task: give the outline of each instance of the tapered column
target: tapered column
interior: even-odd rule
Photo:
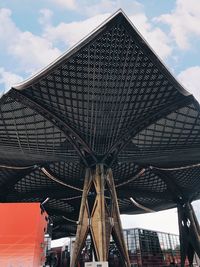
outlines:
[[[97,261],[107,261],[108,257],[110,238],[112,227],[110,221],[108,208],[105,201],[105,176],[104,169],[103,165],[97,165],[96,167],[96,171],[93,175],[93,181],[95,188],[96,192],[96,196],[91,215],[91,222],[90,227],[91,235],[92,237],[95,250],[95,254],[97,259]]]
[[[84,246],[85,242],[89,232],[89,226],[88,222],[89,216],[89,210],[87,198],[91,185],[91,176],[89,168],[88,170],[87,168],[84,183],[82,198],[79,215],[79,217],[77,229],[76,238],[73,248],[73,255],[71,259],[70,265],[71,267],[75,267],[79,256],[80,256],[81,251]]]
[[[111,234],[119,250],[124,261],[124,267],[130,267],[130,263],[128,253],[124,239],[123,235],[117,198],[114,182],[111,169],[106,170],[102,164],[98,164],[95,169],[88,169],[86,173],[82,198],[79,217],[79,221],[77,229],[76,240],[74,246],[71,263],[70,267],[75,267],[88,234],[90,233],[92,240],[91,239],[94,249],[94,253],[97,261],[108,261],[109,253],[110,238]]]
[[[192,203],[187,202],[182,204],[179,203],[177,207],[178,209],[179,230],[180,234],[180,241],[181,261],[181,267],[184,267],[186,258],[187,256],[190,266],[192,266],[195,251],[200,258],[200,227],[193,208],[191,204]]]
[[[129,257],[127,247],[124,239],[122,226],[121,221],[120,214],[115,187],[114,181],[111,169],[109,169],[107,173],[107,181],[109,189],[111,194],[112,204],[111,213],[111,217],[113,220],[112,230],[112,234],[113,238],[117,245],[121,255],[123,257],[124,261],[127,265],[128,267],[130,264]]]
[[[184,267],[187,253],[188,242],[186,237],[187,237],[185,225],[186,223],[186,219],[184,215],[182,205],[178,204],[177,208],[178,210],[178,216],[179,230],[180,248],[181,263],[181,267]]]

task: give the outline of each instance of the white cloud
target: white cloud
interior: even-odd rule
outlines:
[[[39,19],[39,23],[42,25],[47,25],[51,23],[51,19],[53,15],[53,12],[51,10],[47,9],[42,9],[40,10],[39,11],[40,15]]]
[[[43,37],[38,36],[28,31],[21,31],[14,23],[11,18],[11,11],[7,9],[0,9],[0,46],[4,48],[7,53],[17,59],[24,72],[30,73],[34,72],[40,68],[45,66],[59,56],[61,52],[56,48],[54,48],[51,42]]]
[[[155,51],[162,59],[166,59],[172,52],[172,48],[170,40],[166,33],[159,28],[152,25],[145,14],[140,12],[131,16],[130,17],[130,18],[134,25],[144,37],[150,45]]]
[[[15,25],[13,21],[12,21],[10,17],[11,17],[11,10],[7,9],[0,9],[0,47],[6,48],[8,44],[12,42],[15,37],[19,35],[20,31]]]
[[[62,22],[57,25],[52,25],[51,19],[53,14],[51,10],[45,9],[40,10],[39,22],[43,28],[43,36],[36,35],[28,31],[21,31],[15,24],[11,18],[11,11],[7,9],[0,9],[0,47],[3,47],[9,56],[11,56],[19,62],[19,65],[23,71],[29,74],[45,66],[51,62],[61,54],[60,50],[55,46],[63,47],[63,43],[66,48],[73,45],[79,41],[106,19],[117,6],[120,2],[110,0],[108,1],[102,0],[95,5],[89,4],[83,7],[83,12],[88,14],[92,12],[92,9],[94,14],[101,11],[101,14],[90,17],[84,20],[76,21],[69,23]],[[170,41],[167,35],[158,27],[154,27],[145,14],[142,9],[142,5],[135,1],[130,4],[128,1],[123,1],[122,4],[125,10],[128,9],[130,17],[133,22],[146,39],[161,58],[166,59],[172,52],[172,48],[170,45]],[[105,9],[109,11],[109,13],[104,13]]]
[[[66,8],[70,10],[73,10],[77,8],[77,5],[76,0],[50,0],[52,1],[57,5],[59,5]]]
[[[54,26],[46,25],[45,29],[44,30],[44,38],[50,40],[50,42],[55,42],[55,43],[59,42],[63,42],[66,46],[71,46],[78,42],[79,41],[88,34],[107,18],[108,18],[109,14],[103,14],[101,15],[97,15],[88,19],[80,21],[76,21],[69,23],[61,23],[56,26]]]
[[[10,89],[11,87],[12,86],[22,81],[23,79],[22,77],[18,75],[11,72],[5,71],[5,69],[4,68],[0,68],[0,85],[3,85],[1,86],[0,87],[1,89],[0,94],[1,94],[6,91]]]
[[[117,10],[117,9],[122,8],[128,15],[134,24],[155,51],[162,59],[166,59],[172,53],[171,38],[163,31],[158,27],[153,25],[145,14],[143,5],[137,1],[119,0],[118,1],[112,0],[102,0],[95,2],[90,0],[82,1],[76,1],[76,12],[83,14],[84,16],[88,16],[90,18],[80,21],[75,21],[71,23],[65,23],[63,22],[55,26],[47,24],[44,30],[44,37],[56,43],[60,41],[65,43],[67,45],[71,46],[77,42],[97,26],[106,18]],[[64,3],[54,0],[58,4],[62,4]]]
[[[129,228],[141,228],[171,233],[178,234],[179,232],[178,227],[178,223],[177,210],[175,209],[170,209],[172,210],[167,210],[153,213],[149,213],[138,215],[121,215],[122,225],[124,229]]]
[[[156,20],[164,23],[169,25],[170,27],[170,33],[172,37],[173,37],[180,49],[188,49],[190,46],[190,41],[192,36],[196,36],[200,37],[200,1],[198,0],[177,0],[176,3],[176,8],[170,13],[159,16]]]
[[[67,46],[71,46],[79,41],[94,29],[101,23],[111,15],[110,13],[103,13],[98,15],[93,16],[81,21],[75,21],[70,23],[66,23],[62,22],[56,26],[51,25],[51,23],[44,25],[44,35],[43,33],[44,38],[57,45],[60,42],[64,43]],[[170,38],[159,28],[154,26],[150,22],[147,17],[142,11],[138,11],[138,12],[131,15],[130,18],[136,27],[155,51],[162,59],[166,59],[172,52],[172,47],[170,42]],[[94,11],[95,14],[95,8]]]
[[[44,38],[35,35],[30,32],[21,32],[18,36],[17,40],[15,40],[10,44],[8,48],[8,52],[12,55],[20,59],[20,63],[28,73],[32,73],[40,68],[45,66],[51,62],[55,59],[60,55],[60,51],[56,48],[53,48],[52,43]]]
[[[70,9],[75,11],[86,16],[93,16],[105,13],[112,13],[120,8],[124,9],[129,15],[129,12],[136,12],[143,7],[142,6],[138,1],[131,0],[133,1],[127,0],[101,0],[97,1],[91,0],[49,0],[49,1],[53,2],[57,5],[55,6],[59,6],[62,8]]]
[[[105,13],[109,12],[114,9],[119,8],[118,6],[120,5],[117,3],[121,1],[109,0],[103,0],[97,1],[94,3],[96,1],[89,0],[48,0],[56,4],[56,6],[60,6],[61,8],[65,8],[68,10],[74,10],[82,14],[89,16],[93,16],[98,14]]]
[[[107,13],[111,13],[115,11],[119,8],[117,2],[119,1],[105,0],[101,0],[94,4],[89,4],[88,0],[85,5],[79,6],[79,12],[86,14],[88,16],[92,16]]]
[[[200,66],[195,66],[188,68],[184,70],[180,73],[179,73],[178,77],[177,77],[187,90],[194,95],[199,102],[200,102]]]

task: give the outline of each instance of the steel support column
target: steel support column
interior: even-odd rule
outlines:
[[[174,178],[171,174],[170,176],[165,172],[158,170],[154,169],[154,171],[166,184],[169,190],[171,191],[173,199],[177,204],[178,216],[179,231],[180,243],[181,263],[181,267],[184,267],[186,258],[188,259],[190,266],[193,266],[193,260],[195,251],[200,259],[200,227],[193,208],[190,201],[181,189],[176,183]]]
[[[189,263],[190,266],[193,266],[193,260],[195,252],[197,253],[198,257],[200,257],[200,227],[193,208],[190,202],[187,202],[182,204],[180,203],[177,205],[178,211],[179,230],[180,234],[180,240],[181,260],[181,267],[185,267],[185,262],[187,256]]]
[[[124,262],[124,267],[130,267],[130,263],[128,253],[124,239],[123,234],[116,192],[112,172],[109,168],[107,171],[102,164],[98,164],[95,169],[87,169],[86,174],[83,191],[78,224],[75,243],[72,254],[71,267],[75,267],[87,237],[89,233],[90,233],[94,249],[94,253],[97,261],[108,261],[109,253],[110,237],[112,236],[120,252]]]

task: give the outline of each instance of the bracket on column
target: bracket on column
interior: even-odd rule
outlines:
[[[102,164],[98,164],[95,169],[87,169],[86,174],[83,191],[79,217],[79,222],[77,229],[76,238],[72,254],[72,257],[70,266],[75,267],[77,263],[82,249],[85,243],[86,239],[89,233],[91,236],[92,245],[93,243],[95,257],[97,261],[108,261],[109,253],[110,237],[112,236],[119,250],[124,262],[124,267],[130,267],[129,257],[125,241],[124,240],[117,197],[112,172],[110,169],[106,171]],[[90,196],[95,196],[94,202],[91,201]]]

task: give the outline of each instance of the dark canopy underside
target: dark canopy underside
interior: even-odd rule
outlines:
[[[54,222],[54,238],[70,235],[75,232],[78,215],[86,167],[91,167],[100,162],[112,168],[118,195],[121,213],[133,214],[144,212],[130,202],[130,197],[145,207],[155,210],[161,210],[176,206],[176,201],[180,195],[191,200],[199,199],[200,177],[199,157],[200,153],[200,125],[199,106],[194,97],[187,93],[168,71],[126,18],[121,10],[73,49],[35,77],[12,89],[0,99],[0,196],[2,202],[42,202],[49,196],[49,201],[44,205]]]

